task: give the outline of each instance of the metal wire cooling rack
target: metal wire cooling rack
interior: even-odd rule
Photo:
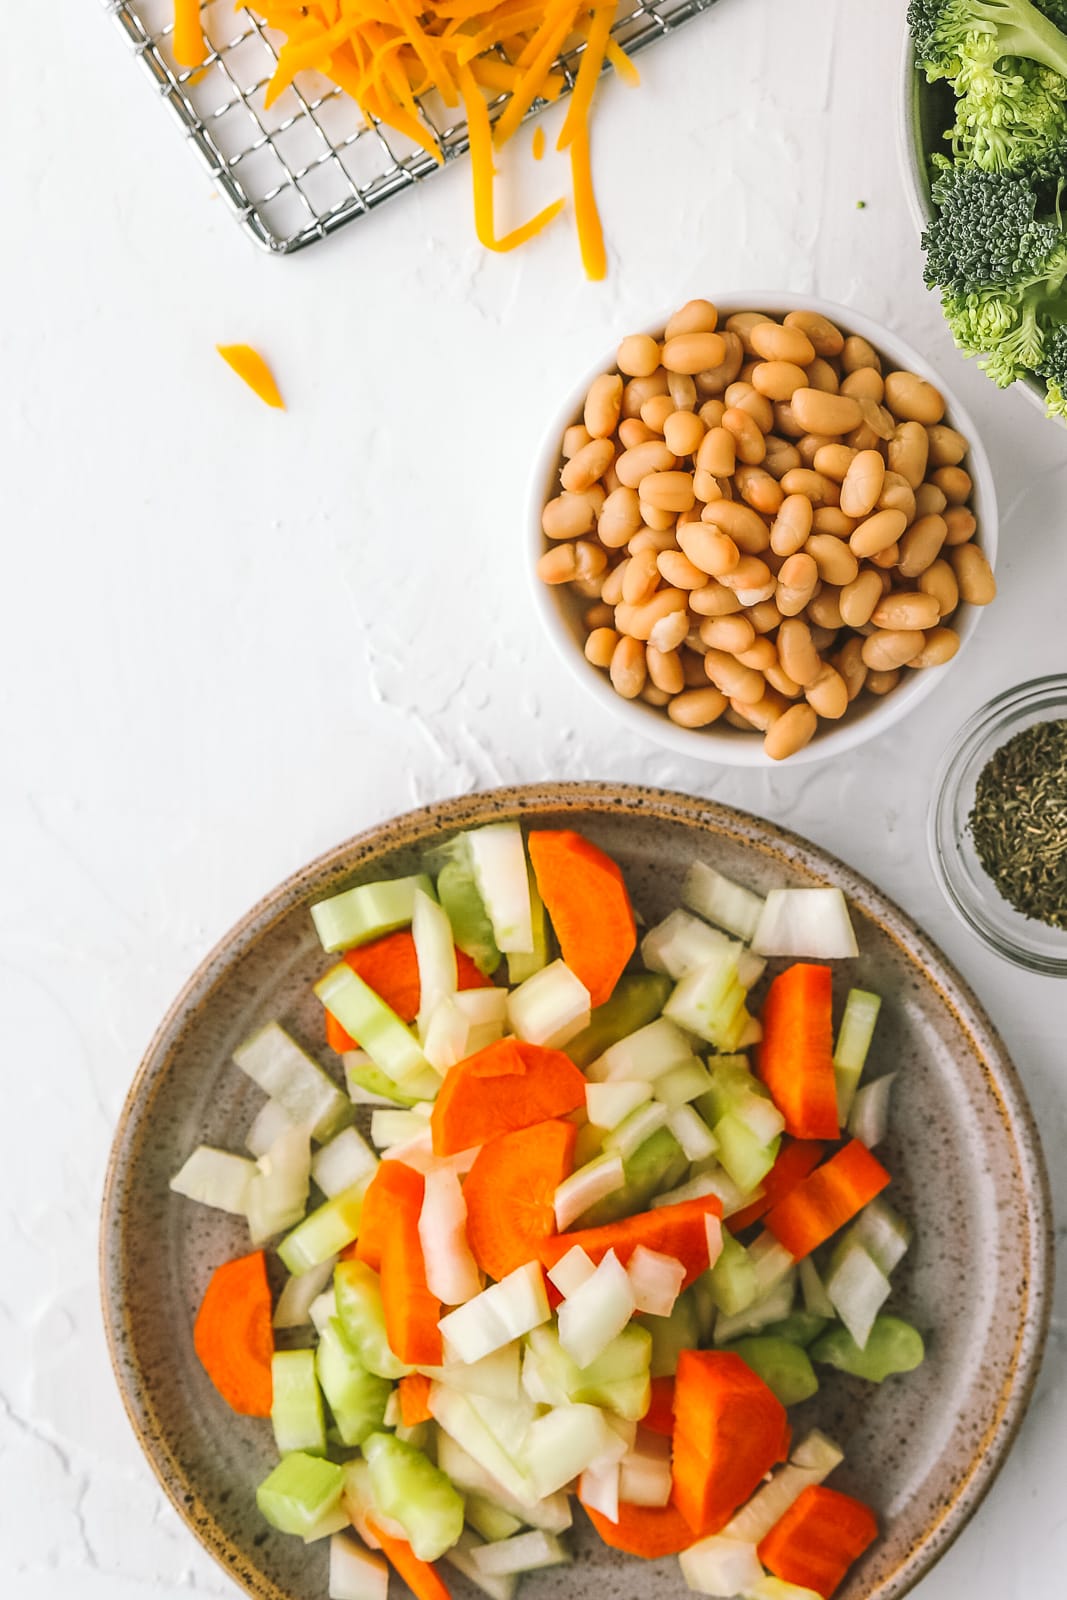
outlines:
[[[263,248],[284,255],[316,242],[441,169],[425,152],[390,129],[364,121],[354,101],[317,73],[306,73],[267,110],[263,99],[283,42],[250,11],[235,12],[232,0],[211,0],[201,6],[204,31],[213,49],[204,66],[193,71],[177,66],[172,53],[173,0],[102,0],[246,230]],[[623,0],[613,34],[631,56],[711,7],[716,0]],[[432,94],[420,98],[421,113],[449,161],[468,151],[467,128]],[[570,92],[581,50],[563,56],[558,65]],[[494,113],[507,102],[503,95],[494,105]]]

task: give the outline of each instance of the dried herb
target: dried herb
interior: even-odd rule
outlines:
[[[980,775],[968,824],[980,862],[1002,896],[1024,916],[1067,930],[1067,719],[1035,723],[1012,737],[994,753]]]

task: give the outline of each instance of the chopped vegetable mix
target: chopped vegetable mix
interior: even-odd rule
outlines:
[[[221,1264],[195,1319],[194,1345],[210,1380],[235,1411],[270,1419],[280,1462],[256,1491],[261,1514],[278,1531],[331,1542],[331,1579],[344,1595],[383,1600],[389,1563],[421,1600],[446,1600],[442,1557],[498,1600],[510,1600],[521,1573],[566,1561],[573,1493],[607,1545],[646,1560],[678,1553],[689,1586],[710,1595],[830,1594],[877,1533],[869,1508],[822,1484],[843,1453],[817,1432],[792,1442],[790,1415],[835,1369],[872,1383],[912,1370],[925,1354],[921,1334],[884,1308],[912,1229],[881,1196],[891,1174],[838,1120],[888,1077],[862,1082],[878,1016],[878,997],[856,988],[836,1007],[828,967],[800,960],[770,974],[744,941],[767,926],[763,899],[699,862],[686,879],[686,906],[646,935],[641,954],[666,972],[636,971],[636,919],[620,868],[581,834],[498,824],[462,836],[434,858],[435,874],[360,886],[315,905],[315,928],[336,965],[317,984],[330,1041],[341,1044],[355,1106],[370,1099],[371,1150],[330,1075],[274,1022],[237,1048],[235,1060],[267,1096],[247,1140],[256,1160],[201,1146],[172,1181],[175,1193],[247,1218],[253,1237],[268,1234],[289,1277],[272,1321],[297,1338],[275,1350],[264,1250]],[[839,945],[853,940],[836,902],[825,910]],[[739,1044],[740,1031],[757,1044],[755,1064]]]

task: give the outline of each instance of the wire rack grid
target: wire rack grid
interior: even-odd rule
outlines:
[[[264,98],[283,41],[250,10],[235,11],[232,0],[206,0],[200,10],[210,53],[203,66],[193,71],[177,65],[172,50],[173,0],[102,0],[246,231],[269,252],[286,255],[324,238],[441,169],[424,150],[376,122],[365,120],[353,100],[318,73],[306,73],[268,109]],[[622,48],[631,56],[710,8],[716,0],[623,0],[612,32]],[[421,115],[449,162],[468,150],[467,127],[435,94],[420,96]],[[582,47],[561,57],[558,65],[570,93]],[[490,109],[497,116],[508,98],[501,95]]]

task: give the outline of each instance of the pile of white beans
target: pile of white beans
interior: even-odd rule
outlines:
[[[706,300],[692,300],[672,317],[661,340],[638,334],[621,341],[614,370],[594,379],[580,420],[566,429],[561,446],[560,492],[545,505],[541,522],[548,545],[536,568],[545,584],[568,585],[582,598],[586,657],[624,698],[645,700],[685,728],[704,728],[720,719],[762,735],[768,756],[783,760],[811,741],[821,719],[840,720],[860,694],[887,695],[901,682],[903,670],[936,667],[954,656],[960,639],[948,622],[961,602],[985,606],[996,594],[992,571],[975,537],[966,438],[943,422],[945,402],[933,385],[910,371],[888,371],[867,339],[844,333],[816,311],[791,311],[780,323],[759,312],[734,313],[720,327],[717,308]]]

